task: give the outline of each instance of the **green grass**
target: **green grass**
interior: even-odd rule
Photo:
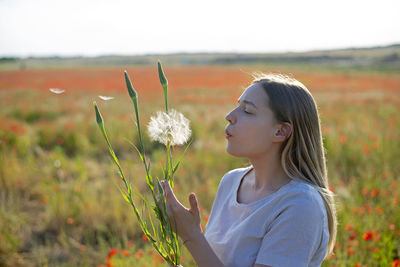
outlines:
[[[95,121],[92,103],[96,95],[89,92],[77,92],[56,96],[48,92],[7,90],[0,92],[0,99],[10,99],[0,110],[0,226],[0,266],[32,265],[37,266],[105,266],[108,254],[113,247],[119,251],[109,259],[117,266],[168,266],[157,259],[150,244],[143,240],[141,230],[133,213],[114,184],[120,180]],[[393,95],[389,98],[362,97],[358,94],[352,98],[332,97],[328,94],[315,95],[322,119],[330,182],[337,196],[339,225],[335,256],[324,262],[322,266],[354,266],[357,262],[364,266],[390,266],[394,260],[400,258],[400,192],[399,173],[400,143],[399,139],[400,119],[399,95]],[[201,208],[203,226],[210,211],[220,179],[230,169],[244,166],[248,162],[244,159],[234,158],[226,153],[223,132],[226,122],[223,117],[235,105],[175,103],[171,95],[172,105],[181,111],[191,120],[194,142],[189,149],[175,180],[177,197],[187,206],[187,195],[193,191],[198,197]],[[129,144],[128,140],[139,144],[128,94],[116,95],[116,99],[101,103],[109,137],[126,175],[149,199],[145,177],[145,171],[136,153]],[[163,147],[152,143],[145,133],[144,142],[152,162],[164,162]],[[146,123],[153,111],[163,109],[162,98],[153,102],[141,102],[142,123]],[[183,267],[195,266],[188,252],[183,250]],[[154,164],[154,171],[161,174],[161,165]],[[370,231],[373,237],[367,240],[362,237]],[[121,115],[129,114],[128,119]]]

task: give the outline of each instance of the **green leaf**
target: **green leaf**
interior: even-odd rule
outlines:
[[[180,158],[174,167],[172,172],[172,176],[174,176],[174,175],[177,170],[187,151],[189,147],[193,141],[193,140],[192,138],[186,147],[184,151],[180,157]]]
[[[129,204],[130,202],[130,201],[126,194],[125,194],[119,186],[117,186],[123,197]]]
[[[134,147],[138,154],[141,160],[145,165],[146,173],[146,177],[147,183],[152,191],[154,188],[152,177],[150,173],[150,161],[147,166],[146,164],[147,164],[144,157],[137,147],[131,142],[128,140],[127,140],[130,144],[131,145]]]

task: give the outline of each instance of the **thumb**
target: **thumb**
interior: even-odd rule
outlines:
[[[190,211],[191,212],[195,215],[199,217],[200,217],[200,213],[198,204],[196,196],[194,193],[192,193],[189,195]]]

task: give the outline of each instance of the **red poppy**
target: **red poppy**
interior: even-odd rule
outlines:
[[[109,267],[114,267],[115,265],[110,261],[112,260],[106,260],[106,266]]]
[[[143,252],[140,248],[135,254],[135,258],[138,259],[139,259],[143,257]]]
[[[347,224],[345,227],[346,230],[349,231],[353,230],[354,228],[352,224]]]
[[[347,254],[350,255],[354,254],[354,251],[351,247],[347,249]]]
[[[362,191],[362,195],[367,195],[368,191],[366,188],[363,188]]]
[[[340,135],[339,138],[340,143],[344,144],[345,143],[347,142],[347,137],[344,135]]]
[[[372,198],[373,197],[377,196],[379,192],[378,189],[374,189],[376,188],[372,189],[371,194]]]
[[[130,256],[131,253],[127,250],[123,250],[122,253],[123,255],[127,257]]]
[[[150,241],[149,240],[148,237],[144,234],[142,236],[142,240],[146,242]]]
[[[349,237],[350,240],[354,240],[357,236],[357,233],[355,232],[353,232]]]
[[[362,237],[363,239],[367,241],[373,238],[373,233],[371,231],[367,231]]]
[[[400,259],[397,259],[392,262],[392,267],[399,267],[400,265]]]
[[[111,248],[108,254],[107,258],[110,259],[119,251],[115,248]]]
[[[363,145],[363,150],[364,154],[369,154],[371,150],[368,146],[369,145]]]
[[[336,192],[336,190],[334,186],[333,185],[329,185],[329,190],[333,192]]]

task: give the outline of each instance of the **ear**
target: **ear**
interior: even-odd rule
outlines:
[[[289,138],[292,133],[292,125],[290,124],[291,123],[286,122],[278,124],[274,135],[276,141],[279,142],[283,142]]]

